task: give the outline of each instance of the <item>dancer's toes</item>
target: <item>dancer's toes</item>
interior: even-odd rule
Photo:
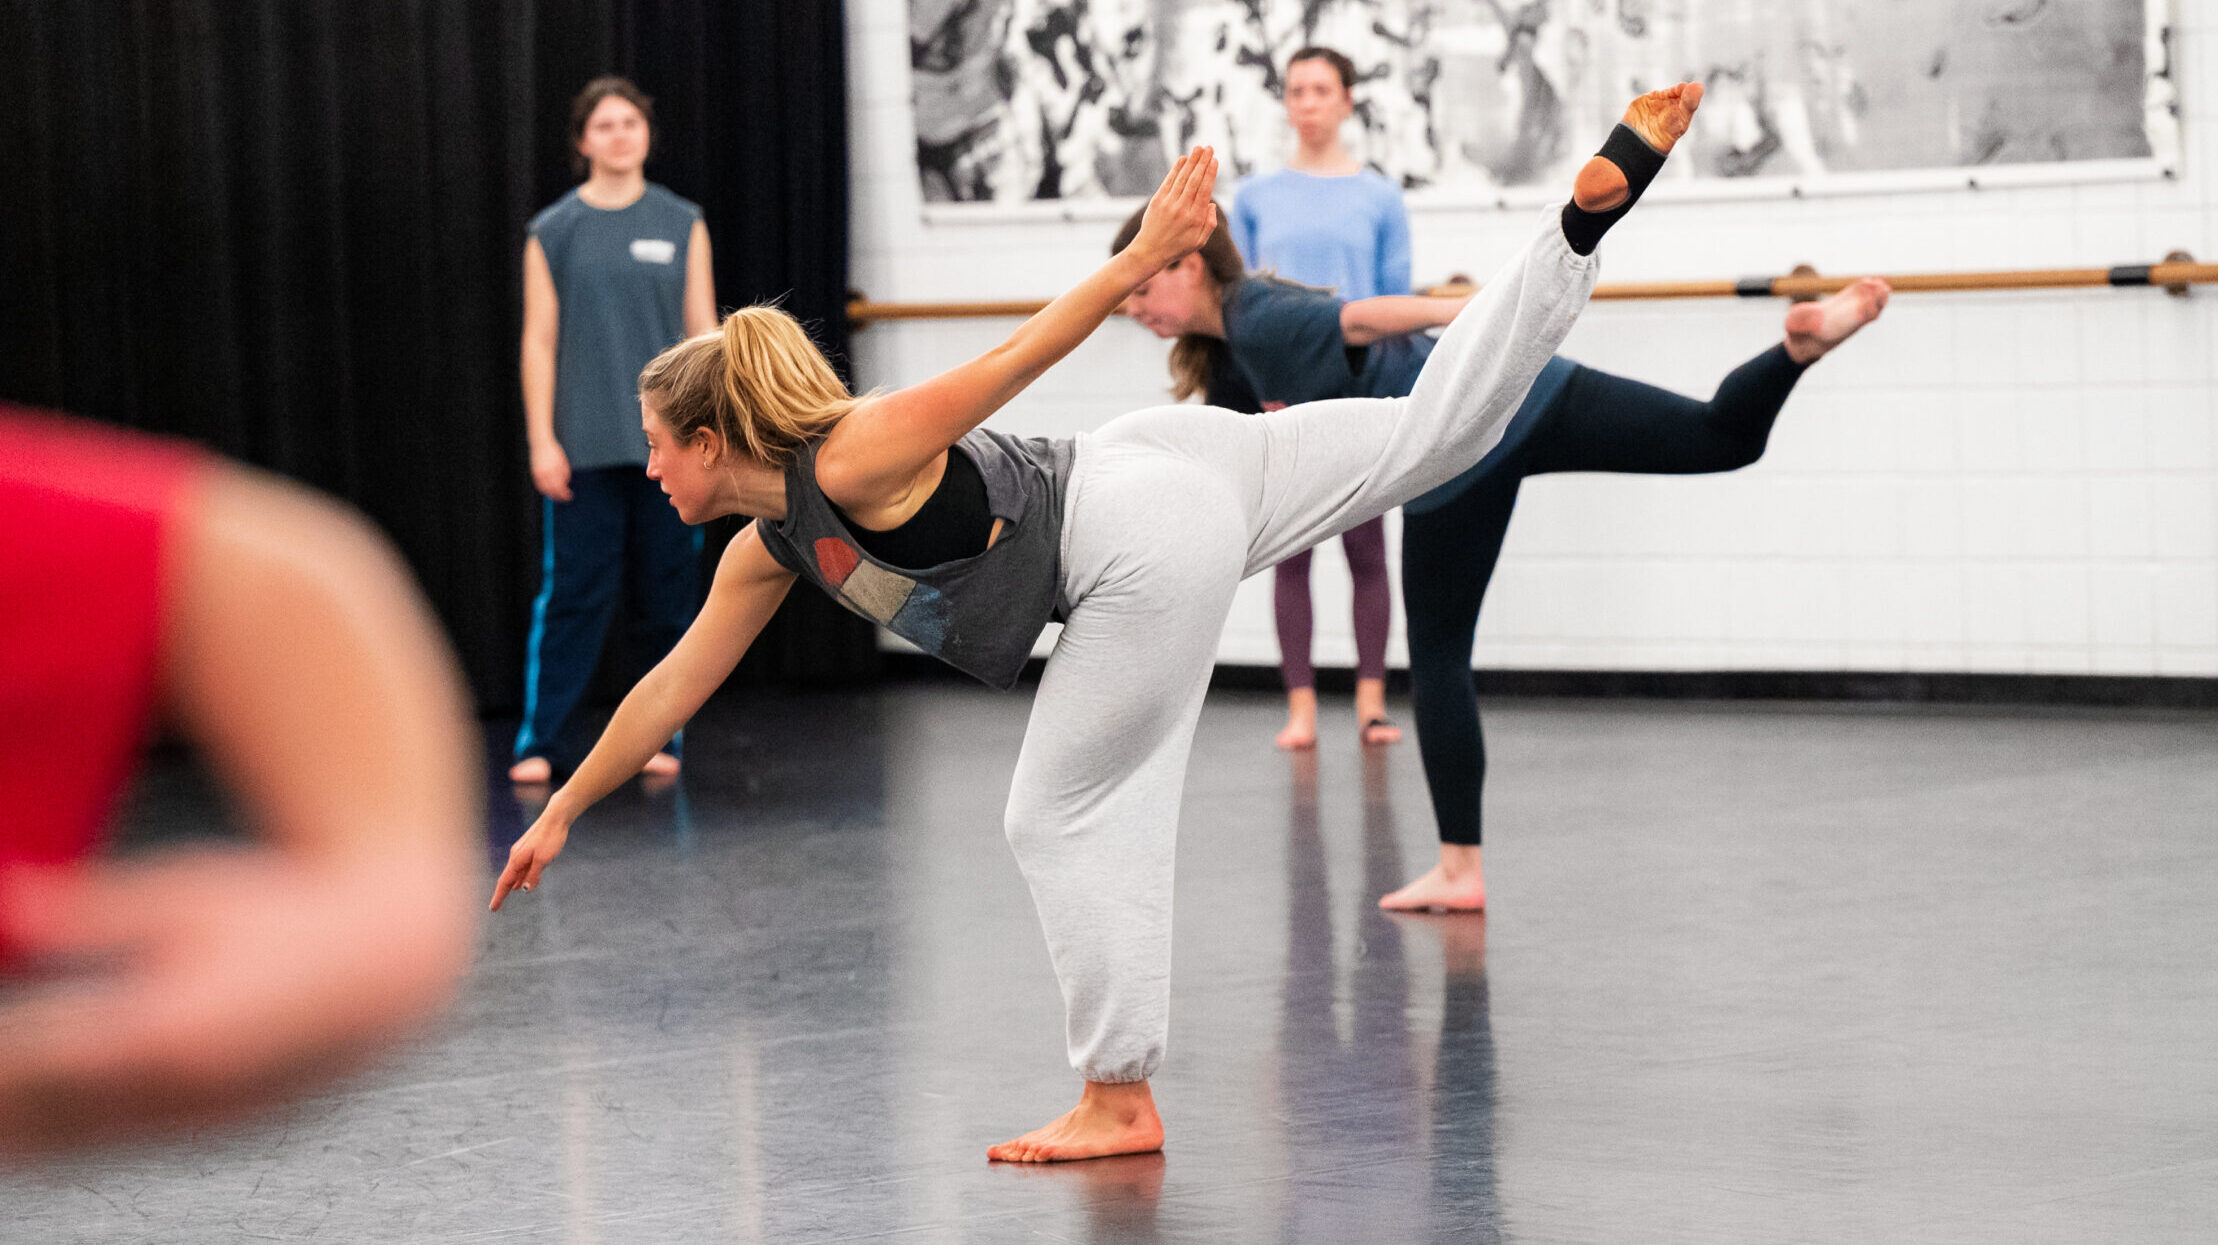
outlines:
[[[1703,96],[1704,88],[1700,82],[1686,82],[1640,96],[1628,106],[1622,121],[1659,154],[1668,154],[1676,143],[1687,131]]]
[[[551,781],[552,773],[551,763],[545,756],[531,756],[512,764],[508,774],[510,782],[521,785],[543,785]]]
[[[1482,874],[1473,873],[1461,878],[1451,878],[1442,866],[1437,865],[1419,878],[1380,899],[1379,908],[1391,911],[1479,911],[1485,908],[1485,891]]]
[[[1786,348],[1793,361],[1807,365],[1824,356],[1882,313],[1891,295],[1891,287],[1880,277],[1864,277],[1824,299],[1791,307],[1785,321]]]
[[[681,764],[678,758],[666,752],[658,752],[643,765],[640,774],[649,777],[673,777],[680,772]]]
[[[1293,751],[1307,750],[1316,747],[1317,733],[1314,717],[1294,717],[1288,723],[1275,738],[1276,745],[1282,749]]]

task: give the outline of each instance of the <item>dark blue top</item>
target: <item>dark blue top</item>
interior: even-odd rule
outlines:
[[[528,229],[546,254],[558,302],[558,337],[554,419],[556,436],[574,470],[646,463],[637,396],[637,376],[651,359],[684,336],[684,303],[690,238],[701,209],[658,185],[649,183],[642,196],[628,207],[610,210],[591,207],[574,190],[533,218]]]
[[[1240,377],[1263,403],[1295,403],[1345,397],[1405,397],[1411,392],[1436,339],[1421,333],[1381,340],[1366,348],[1347,346],[1340,325],[1341,300],[1329,292],[1266,277],[1251,276],[1224,287],[1223,314],[1229,355]],[[1500,446],[1455,479],[1409,502],[1405,508],[1418,514],[1447,502],[1509,456],[1505,452],[1534,432],[1576,365],[1558,355],[1550,360],[1516,412]]]
[[[1224,287],[1223,316],[1229,352],[1235,366],[1262,402],[1290,404],[1343,397],[1399,397],[1408,395],[1433,346],[1433,338],[1420,333],[1385,339],[1364,347],[1348,347],[1342,334],[1340,317],[1343,301],[1331,292],[1265,276],[1249,276]]]

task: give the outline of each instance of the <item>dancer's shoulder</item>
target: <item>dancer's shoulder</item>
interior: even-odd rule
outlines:
[[[658,211],[682,216],[690,221],[703,219],[703,212],[699,205],[679,195],[658,183],[648,182],[642,200],[649,203]]]
[[[528,223],[526,232],[535,237],[542,237],[549,232],[563,229],[576,220],[584,210],[584,203],[574,188],[533,216]]]

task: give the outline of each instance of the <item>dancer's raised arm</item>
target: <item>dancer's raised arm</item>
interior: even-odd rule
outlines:
[[[1177,162],[1150,201],[1138,236],[1101,268],[1026,321],[1007,341],[977,358],[923,382],[870,399],[849,415],[827,439],[817,464],[818,479],[828,495],[845,506],[852,499],[873,499],[905,489],[934,459],[1012,398],[1090,335],[1142,283],[1207,240],[1216,220],[1212,196],[1218,165],[1212,149],[1197,147]]]

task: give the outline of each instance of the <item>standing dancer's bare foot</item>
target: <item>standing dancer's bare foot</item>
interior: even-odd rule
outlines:
[[[1788,355],[1796,363],[1806,365],[1815,362],[1879,316],[1888,302],[1892,288],[1880,277],[1864,277],[1821,300],[1796,305],[1789,310],[1785,322],[1785,344]]]
[[[1147,1081],[1116,1084],[1087,1082],[1078,1106],[1043,1127],[988,1149],[989,1160],[1011,1162],[1060,1162],[1157,1151],[1162,1147],[1163,1130]]]
[[[1622,122],[1658,155],[1668,154],[1686,132],[1705,91],[1701,83],[1688,82],[1641,96],[1630,103]],[[1632,191],[1625,170],[1600,154],[1588,160],[1575,181],[1573,199],[1580,209],[1590,212],[1605,212],[1624,204]]]
[[[1384,697],[1384,680],[1379,678],[1359,678],[1356,683],[1355,702],[1356,715],[1359,723],[1359,740],[1365,746],[1391,745],[1402,738],[1402,731],[1387,718]]]
[[[1382,909],[1396,911],[1440,910],[1453,911],[1478,911],[1486,908],[1480,846],[1442,843],[1439,863],[1418,879],[1381,898],[1379,905]]]
[[[1306,750],[1314,747],[1317,739],[1317,697],[1314,688],[1295,688],[1288,692],[1288,723],[1276,737],[1275,743],[1279,748],[1289,750]]]
[[[517,762],[510,768],[509,777],[512,783],[521,786],[542,786],[550,783],[553,775],[551,763],[545,756],[532,756]],[[658,752],[641,768],[640,775],[650,778],[667,778],[676,776],[682,767],[679,759],[665,752]]]

